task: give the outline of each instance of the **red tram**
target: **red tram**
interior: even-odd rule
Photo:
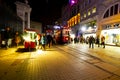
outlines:
[[[39,40],[37,31],[33,29],[25,29],[24,34],[23,32],[24,45],[25,48],[36,48],[38,43],[38,39]]]
[[[59,42],[59,41],[62,42],[59,40],[62,40],[63,43],[68,43],[70,38],[69,31],[67,28],[64,28],[60,30],[57,30],[55,34],[56,37],[56,41]],[[63,39],[61,39],[61,38],[62,38]]]

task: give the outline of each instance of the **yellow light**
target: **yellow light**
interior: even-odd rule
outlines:
[[[23,36],[23,39],[26,41],[31,41],[30,37],[28,36]]]
[[[38,53],[36,54],[43,54],[44,51],[38,49],[36,52]]]
[[[96,8],[95,6],[92,10],[92,13],[96,13]]]
[[[74,36],[76,35],[72,34],[69,36],[73,39],[76,37]]]

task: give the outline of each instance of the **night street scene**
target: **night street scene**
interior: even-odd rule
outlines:
[[[120,80],[120,0],[0,0],[0,80]]]

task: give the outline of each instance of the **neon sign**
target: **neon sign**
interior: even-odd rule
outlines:
[[[76,2],[77,4],[77,0],[69,0],[69,3],[71,6],[75,4]]]

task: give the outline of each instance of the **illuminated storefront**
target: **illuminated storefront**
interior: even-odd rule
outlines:
[[[118,3],[116,3],[111,5],[110,4],[109,8],[106,9],[104,13],[103,18],[100,23],[101,28],[102,28],[100,36],[105,36],[105,42],[106,44],[120,46],[120,12],[119,14],[120,10],[119,12],[119,6],[120,4]]]
[[[118,29],[114,29],[102,30],[101,35],[101,36],[105,36],[105,43],[107,44],[116,45],[120,45],[120,28]]]
[[[90,0],[86,1],[82,0],[69,0],[69,5],[67,5],[63,11],[64,14],[62,16],[63,20],[67,22],[68,27],[71,29],[70,33],[76,37],[82,36],[80,35],[82,34],[84,38],[88,37],[92,35],[93,37],[100,36],[100,39],[103,34],[106,38],[105,40],[106,44],[115,45],[120,45],[120,0],[113,1],[109,1],[105,0],[104,1],[98,0],[99,1],[94,0]],[[105,4],[103,5],[100,4]],[[92,4],[94,5],[91,5]]]
[[[84,38],[92,36],[95,38],[96,36],[96,28],[97,30],[96,24],[96,20],[95,22],[94,20],[90,22],[85,24],[84,25],[80,27],[82,32],[83,32],[83,36]]]

